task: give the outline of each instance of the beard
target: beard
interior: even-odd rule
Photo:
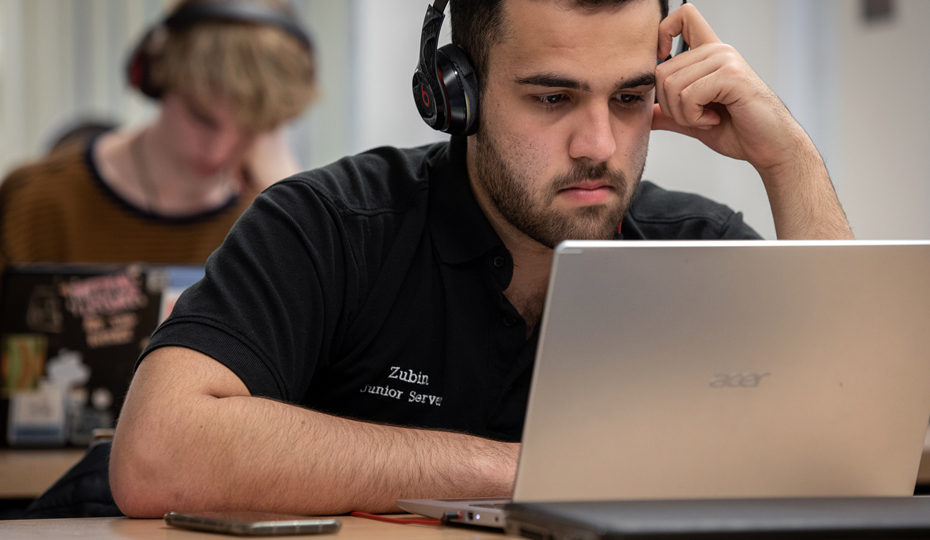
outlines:
[[[502,218],[513,227],[541,245],[553,249],[563,240],[612,240],[621,220],[627,211],[633,194],[641,179],[645,165],[644,153],[635,178],[631,183],[622,171],[610,168],[607,163],[580,164],[568,171],[555,177],[538,191],[531,189],[536,183],[525,170],[530,167],[519,167],[503,158],[499,141],[486,128],[476,137],[475,156],[476,180]],[[616,200],[607,204],[590,205],[564,210],[553,209],[552,205],[561,190],[583,181],[595,179],[603,180],[618,196]]]

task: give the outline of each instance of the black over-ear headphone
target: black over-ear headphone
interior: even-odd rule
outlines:
[[[477,75],[465,53],[456,44],[449,44],[437,49],[438,40],[448,0],[436,0],[427,10],[421,34],[419,62],[413,77],[413,92],[419,113],[425,122],[435,129],[455,135],[470,135],[475,133],[478,127],[478,116],[479,96]]]
[[[167,30],[182,30],[202,23],[215,22],[237,24],[250,24],[276,28],[292,36],[312,54],[313,46],[308,33],[304,30],[297,19],[290,14],[259,3],[242,0],[233,0],[218,2],[205,2],[186,4],[149,30],[145,34],[133,51],[127,64],[127,77],[129,84],[151,98],[159,99],[164,90],[151,82],[150,69],[153,49],[157,46],[157,36]]]

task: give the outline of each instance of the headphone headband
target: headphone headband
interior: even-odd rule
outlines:
[[[419,87],[414,89],[418,110],[426,123],[437,130],[445,130],[447,123],[444,118],[444,103],[437,103],[437,89],[440,89],[436,57],[438,46],[438,39],[444,16],[443,10],[437,8],[437,4],[443,4],[448,0],[437,0],[436,4],[428,7],[421,32],[420,53],[418,67],[416,72],[422,80],[414,85]]]
[[[273,27],[283,31],[298,40],[307,50],[312,51],[312,43],[307,33],[295,18],[284,12],[259,3],[241,0],[220,2],[205,2],[186,4],[165,19],[163,25],[170,29],[185,29],[206,22],[236,23],[251,24]]]
[[[276,28],[295,38],[308,53],[313,54],[313,45],[308,33],[303,29],[296,17],[287,12],[276,9],[264,4],[243,0],[189,3],[182,6],[159,23],[147,31],[133,51],[127,64],[127,77],[130,85],[138,89],[145,95],[154,99],[160,99],[163,90],[151,82],[149,75],[154,36],[163,34],[163,30],[183,30],[203,23],[214,22],[233,24],[249,24]]]

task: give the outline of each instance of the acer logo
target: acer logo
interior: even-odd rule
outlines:
[[[753,388],[758,386],[763,378],[771,374],[767,372],[758,373],[740,372],[735,372],[726,374],[715,374],[710,381],[710,387],[715,388]]]

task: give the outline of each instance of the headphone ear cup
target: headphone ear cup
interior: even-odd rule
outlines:
[[[425,123],[434,129],[438,130],[442,130],[445,120],[444,112],[445,110],[444,102],[437,103],[437,100],[443,100],[442,87],[434,88],[427,77],[418,68],[414,74],[412,84],[414,97],[418,112]]]
[[[448,44],[437,50],[437,65],[439,69],[447,98],[447,115],[450,119],[447,131],[453,135],[473,135],[478,129],[479,109],[479,87],[477,75],[469,59],[461,48],[453,44]]]
[[[159,28],[155,28],[146,33],[132,52],[127,63],[127,80],[130,86],[137,89],[145,95],[153,99],[160,99],[163,90],[152,84],[150,77],[150,70],[151,60],[150,51],[153,35]]]

